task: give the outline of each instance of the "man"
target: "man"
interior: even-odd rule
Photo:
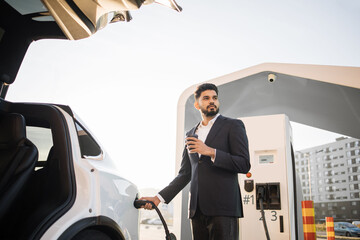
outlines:
[[[190,199],[189,216],[191,219],[193,235],[194,240],[239,240],[238,218],[243,217],[242,203],[239,185],[238,184],[238,173],[242,173],[246,174],[249,170],[250,166],[247,136],[243,122],[240,120],[228,118],[220,115],[219,111],[218,88],[213,84],[206,83],[199,86],[195,92],[195,100],[194,107],[200,111],[202,117],[202,121],[187,133],[186,142],[180,169],[178,174],[172,182],[154,197],[145,197],[140,199],[145,200],[150,200],[157,205],[161,202],[169,203],[191,180],[190,193]],[[145,209],[151,209],[151,204],[146,204]]]

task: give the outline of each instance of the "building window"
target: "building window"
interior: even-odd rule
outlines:
[[[359,194],[359,192],[351,192],[350,195],[351,200],[352,199],[356,199],[360,197]]]
[[[332,164],[330,163],[327,163],[323,164],[323,167],[326,168],[331,168],[332,166]],[[334,167],[335,167],[335,166],[334,165]]]
[[[352,190],[358,190],[359,188],[359,184],[350,184],[349,187],[350,185],[350,190],[354,191]]]
[[[334,200],[335,198],[333,194],[328,194],[327,196],[326,194],[326,199],[329,200]]]
[[[333,179],[331,178],[329,178],[325,180],[326,185],[327,184],[331,184],[334,183]]]
[[[337,188],[332,186],[328,186],[324,189],[328,192],[332,192]]]

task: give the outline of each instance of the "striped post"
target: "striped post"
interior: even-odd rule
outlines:
[[[315,216],[313,204],[313,201],[302,201],[302,208],[303,224],[304,240],[316,240],[316,235],[315,220]]]
[[[334,226],[334,222],[333,217],[326,217],[326,226],[327,236],[327,240],[335,240]]]

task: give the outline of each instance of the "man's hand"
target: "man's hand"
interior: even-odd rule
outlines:
[[[208,146],[200,140],[196,138],[192,137],[187,137],[189,138],[186,138],[187,149],[188,149],[190,153],[198,153],[202,155],[209,156],[212,158],[216,157],[215,156],[215,149]]]
[[[156,196],[154,197],[143,197],[138,200],[145,200],[153,202],[156,206],[158,206],[160,202],[160,199]],[[146,203],[142,208],[150,210],[152,210],[152,205],[150,203]]]

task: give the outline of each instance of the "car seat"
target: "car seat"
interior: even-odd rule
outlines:
[[[1,113],[0,116],[0,224],[2,225],[8,221],[4,218],[8,213],[9,209],[13,209],[12,204],[16,203],[33,171],[38,157],[38,151],[35,145],[31,141],[26,138],[26,126],[24,117],[20,114],[14,113]]]

